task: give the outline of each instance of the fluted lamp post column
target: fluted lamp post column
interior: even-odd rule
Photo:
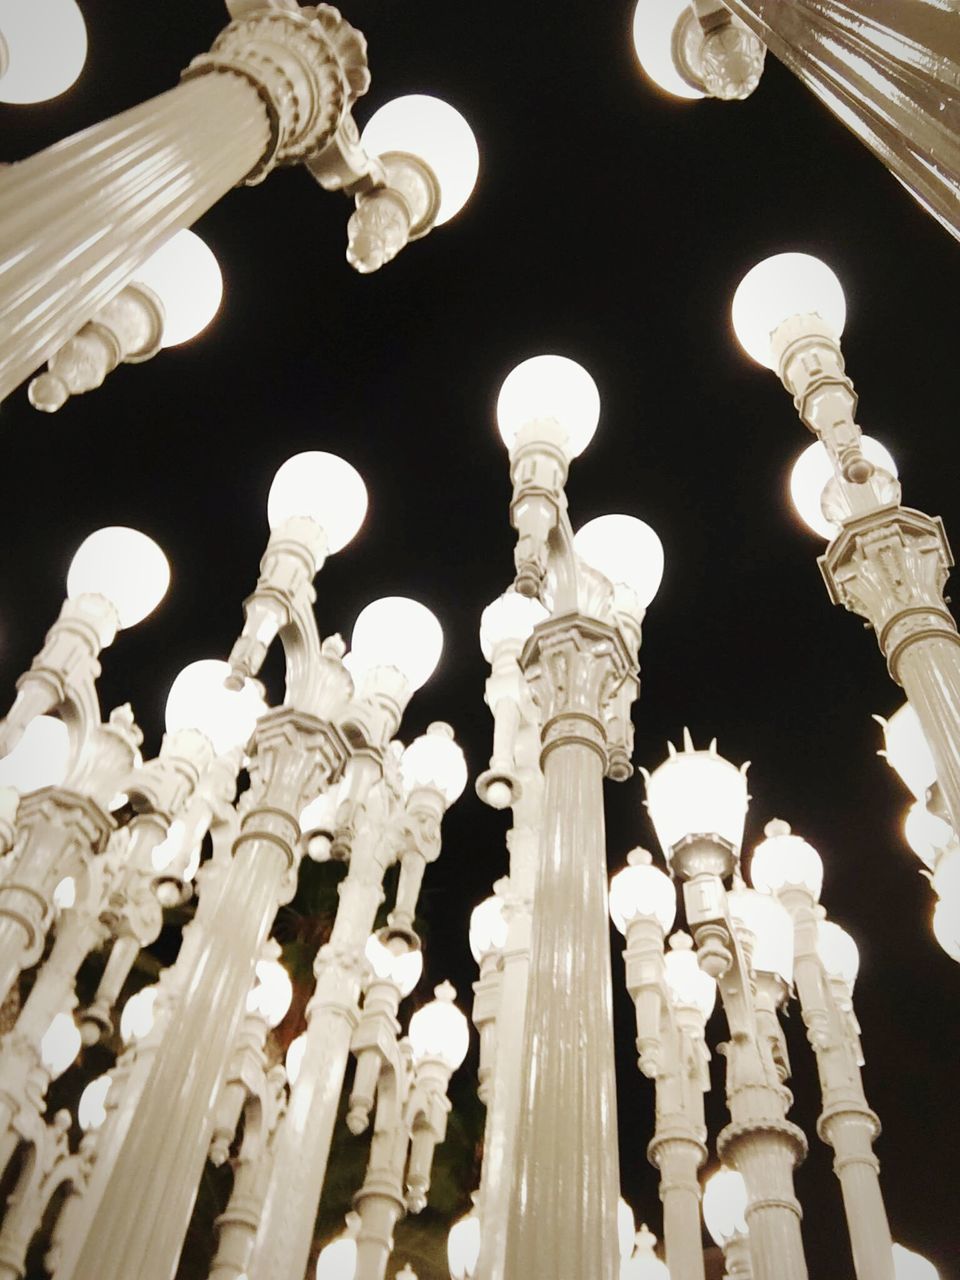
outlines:
[[[777,372],[794,401],[802,421],[816,435],[826,451],[830,465],[820,497],[821,512],[831,526],[832,540],[819,563],[832,601],[865,618],[875,632],[892,678],[902,686],[917,714],[934,757],[943,798],[955,829],[960,830],[960,637],[943,595],[946,579],[953,560],[941,520],[900,505],[900,486],[891,471],[870,461],[854,416],[858,399],[845,372],[839,341],[845,318],[845,302],[839,281],[827,265],[806,254],[779,254],[758,264],[742,280],[733,299],[733,323],[740,343],[752,358]]]
[[[803,1133],[785,1118],[791,1099],[783,1083],[788,1070],[775,1007],[786,993],[793,948],[785,956],[773,928],[762,940],[754,934],[758,921],[744,919],[749,903],[743,890],[728,893],[723,882],[737,871],[748,800],[745,773],[718,755],[715,743],[707,750],[696,751],[687,733],[683,753],[672,748],[668,760],[646,778],[647,807],[673,874],[682,880],[687,922],[697,944],[700,964],[717,981],[731,1037],[727,1045],[727,1095],[731,1121],[718,1140],[719,1153],[743,1174],[749,1193],[748,1219],[755,1280],[806,1280],[807,1274],[800,1229],[801,1210],[793,1189],[793,1167],[807,1152]],[[760,956],[761,940],[770,959]]]
[[[858,964],[856,943],[837,926],[823,920],[818,905],[824,870],[818,853],[783,822],[776,819],[765,827],[766,838],[754,851],[750,876],[756,890],[775,895],[789,910],[794,926],[794,976],[808,1038],[817,1058],[823,1106],[817,1132],[835,1149],[834,1169],[841,1184],[857,1280],[894,1280],[891,1237],[879,1183],[879,1164],[871,1148],[880,1131],[879,1119],[866,1103],[860,1072],[860,1046],[850,998]]]
[[[591,439],[600,412],[595,383],[581,367],[561,357],[545,356],[523,362],[505,380],[498,401],[498,426],[510,450],[517,591],[551,601],[553,615],[535,629],[521,660],[542,715],[541,760],[544,778],[543,817],[531,947],[531,963],[524,1031],[521,1107],[505,1253],[507,1278],[536,1274],[589,1275],[597,1280],[615,1280],[619,1267],[615,1219],[619,1188],[602,784],[604,775],[629,776],[620,692],[626,684],[635,694],[635,653],[643,611],[659,585],[663,549],[645,524],[647,557],[631,567],[643,580],[632,593],[633,629],[625,633],[615,612],[612,580],[599,565],[584,566],[577,558],[563,488],[569,463]],[[622,737],[608,735],[608,720]],[[648,555],[655,542],[660,562]]]

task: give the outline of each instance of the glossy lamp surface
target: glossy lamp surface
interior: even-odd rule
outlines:
[[[259,960],[255,968],[255,984],[246,1001],[247,1013],[259,1013],[271,1029],[279,1025],[289,1009],[293,994],[293,987],[286,969],[279,962],[271,960]]]
[[[488,661],[492,660],[495,647],[499,644],[509,641],[521,644],[527,640],[536,626],[549,616],[548,612],[538,599],[523,596],[510,590],[498,597],[482,611],[480,625],[480,642],[482,653]]]
[[[471,913],[469,927],[469,946],[474,959],[479,964],[484,956],[502,950],[507,940],[508,924],[504,914],[504,903],[501,897],[492,895],[475,907]]]
[[[574,537],[574,547],[579,557],[592,568],[603,574],[614,584],[624,584],[636,593],[642,606],[646,607],[656,595],[664,572],[664,551],[659,538],[653,529],[643,521],[628,515],[612,514],[595,518],[580,528]]]
[[[801,886],[807,889],[815,900],[819,900],[823,882],[823,862],[816,849],[800,837],[788,832],[770,835],[755,848],[750,869],[750,878],[755,889],[767,894],[774,894],[788,886]]]
[[[600,405],[599,392],[591,375],[578,363],[566,357],[555,355],[539,355],[524,361],[512,370],[502,384],[497,403],[497,419],[499,431],[508,449],[512,448],[522,427],[541,421],[553,421],[566,431],[568,457],[576,457],[586,448],[594,434],[599,421]]]
[[[81,1048],[81,1035],[71,1014],[64,1012],[55,1015],[40,1042],[40,1054],[42,1062],[54,1079],[62,1075],[74,1061]]]
[[[752,963],[755,970],[778,975],[788,985],[792,982],[794,951],[794,930],[792,918],[784,906],[772,896],[749,889],[731,891],[726,898],[733,921],[740,921],[754,937]]]
[[[350,542],[363,524],[368,504],[367,490],[362,478],[353,466],[337,455],[322,451],[307,451],[293,456],[284,462],[275,474],[268,496],[267,511],[270,528],[275,529],[288,519],[295,517],[310,517],[323,529],[327,538],[327,552],[332,555]]]
[[[833,921],[823,920],[819,922],[817,948],[820,958],[828,975],[842,979],[849,988],[853,988],[859,969],[859,950],[856,943],[849,933]]]
[[[445,984],[434,989],[436,998],[416,1011],[410,1021],[408,1035],[412,1045],[415,1062],[428,1058],[438,1058],[446,1064],[451,1071],[460,1066],[466,1056],[469,1045],[469,1028],[466,1018],[453,1002],[453,990]]]
[[[441,792],[448,807],[463,793],[468,777],[466,761],[462,751],[454,740],[448,726],[437,724],[429,727],[427,732],[416,739],[405,749],[400,761],[400,769],[405,793],[409,795],[418,788],[431,787]]]
[[[352,1235],[342,1235],[328,1245],[321,1251],[317,1261],[315,1276],[317,1280],[352,1280],[356,1273],[358,1252],[356,1240]]]
[[[700,967],[689,936],[685,934],[676,934],[671,939],[671,948],[665,955],[665,980],[673,1001],[677,1006],[697,1009],[705,1021],[712,1013],[716,1003],[717,987],[716,981]]]
[[[721,1167],[704,1184],[702,1207],[704,1221],[711,1236],[717,1245],[722,1247],[736,1235],[746,1235],[748,1231],[745,1216],[747,1205],[747,1191],[743,1176],[733,1169]]]
[[[672,52],[674,31],[679,20],[689,7],[688,0],[639,0],[633,15],[633,42],[637,57],[643,71],[659,88],[676,97],[687,99],[698,99],[706,96],[684,79],[677,71]]]
[[[799,455],[791,472],[790,483],[791,498],[798,515],[812,531],[829,541],[838,535],[841,526],[824,514],[822,504],[823,490],[836,473],[822,441],[816,440]],[[895,461],[889,451],[877,439],[864,435],[860,439],[861,450],[869,462],[896,478],[898,473]]]
[[[20,740],[11,752],[0,760],[0,787],[11,787],[22,795],[49,786],[59,786],[66,776],[70,754],[69,734],[66,725],[60,720],[51,716],[38,716],[28,724]]]
[[[134,280],[148,286],[162,301],[165,314],[162,345],[166,348],[186,343],[206,328],[219,310],[223,294],[223,278],[216,256],[199,235],[188,229],[182,229],[137,269]]]
[[[744,277],[736,290],[732,305],[732,323],[740,345],[757,362],[769,368],[775,368],[770,338],[782,323],[796,316],[819,315],[835,338],[842,334],[846,313],[845,297],[838,278],[826,264],[811,255],[800,253],[782,253],[766,259],[752,268]]]
[[[374,601],[363,609],[355,622],[351,642],[351,670],[358,684],[367,672],[379,666],[394,667],[405,676],[412,690],[418,689],[430,678],[441,656],[443,645],[443,631],[434,614],[425,606],[409,598],[394,596]]]
[[[448,1269],[452,1280],[472,1280],[476,1273],[481,1247],[481,1225],[477,1212],[473,1210],[453,1224],[448,1235],[447,1246]]]
[[[624,934],[630,921],[639,916],[651,916],[657,919],[664,934],[668,933],[674,922],[677,905],[677,896],[673,881],[661,870],[641,860],[636,860],[616,874],[611,880],[609,896],[609,907],[611,918],[618,931]]]
[[[659,840],[667,858],[671,857],[673,847],[689,835],[716,835],[738,850],[742,840],[748,800],[746,777],[743,771],[712,751],[687,750],[672,755],[646,779],[647,806]]]
[[[230,673],[229,664],[222,660],[202,659],[187,665],[173,681],[166,701],[165,720],[167,732],[183,729],[195,729],[204,733],[210,740],[217,755],[246,744],[252,736],[258,719],[268,710],[257,683],[248,679],[240,692],[227,689],[224,682]]]
[[[74,0],[0,0],[0,33],[6,65],[0,77],[0,102],[22,104],[46,101],[64,92],[75,82],[85,63],[87,52],[87,33],[81,10]]]
[[[85,539],[74,555],[67,575],[67,596],[72,599],[87,593],[102,595],[112,603],[117,612],[120,627],[131,627],[148,616],[164,597],[170,583],[170,566],[162,550],[151,538],[135,529],[121,526],[100,528]]]
[[[446,223],[465,205],[475,185],[479,170],[479,153],[475,137],[468,123],[457,110],[442,100],[429,95],[415,94],[394,99],[376,111],[362,132],[361,143],[370,154],[377,155],[398,151],[412,154],[426,162],[436,177],[440,187],[440,205],[435,225]]]
[[[943,850],[950,846],[956,838],[950,824],[929,811],[922,800],[916,800],[909,808],[904,821],[904,835],[907,843],[912,850],[930,870],[933,870]]]
[[[937,780],[936,769],[930,749],[914,708],[906,701],[883,725],[886,759],[917,799],[925,797],[927,791]]]
[[[375,935],[370,935],[365,946],[365,956],[377,978],[391,981],[398,989],[402,998],[406,998],[414,989],[419,981],[423,970],[423,953],[419,948],[411,950],[403,944],[399,950],[394,950]]]

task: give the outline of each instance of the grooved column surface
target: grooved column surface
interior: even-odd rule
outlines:
[[[702,1157],[702,1148],[697,1144],[679,1140],[665,1143],[659,1150],[659,1165],[661,1173],[660,1195],[663,1205],[663,1235],[670,1280],[704,1280],[704,1261],[700,1220],[700,1196],[698,1172]]]
[[[79,1219],[84,1229],[69,1232],[57,1280],[173,1280],[211,1138],[216,1102],[229,1062],[229,1047],[236,1040],[256,961],[275,916],[287,860],[278,844],[268,839],[252,839],[239,844],[221,894],[210,894],[210,908],[205,913],[203,895],[192,929],[202,929],[201,940],[167,1035],[135,1067],[123,1090],[118,1110],[101,1132],[101,1147]]]
[[[235,74],[207,74],[185,82],[163,94],[61,142],[0,172],[0,400],[7,395],[65,343],[129,280],[137,267],[178,230],[191,224],[252,170],[267,148],[270,133],[266,108],[253,85]]]
[[[544,823],[536,891],[523,1063],[520,1123],[506,1250],[505,1280],[529,1280],[533,1276],[564,1280],[615,1280],[619,1270],[616,1219],[619,1184],[602,780],[603,764],[597,751],[579,741],[557,744],[545,757]]]
[[[792,1177],[794,1157],[790,1148],[778,1134],[758,1132],[737,1140],[735,1164],[747,1184],[749,1201],[746,1213],[754,1280],[808,1280],[801,1236],[799,1206],[794,1194]]]
[[[852,1112],[832,1117],[828,1124],[829,1139],[836,1152],[834,1166],[841,1185],[857,1280],[895,1280],[891,1235],[880,1187],[878,1162],[872,1151],[874,1129],[865,1116]]]
[[[897,664],[897,675],[911,704],[915,710],[933,755],[943,799],[951,816],[953,827],[960,832],[960,646],[950,639],[935,636],[916,640],[904,649]]]

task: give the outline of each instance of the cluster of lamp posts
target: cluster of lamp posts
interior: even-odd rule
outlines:
[[[401,596],[372,602],[355,621],[350,644],[316,631],[314,576],[363,524],[367,490],[348,461],[316,450],[290,458],[275,475],[266,507],[270,534],[240,635],[227,659],[192,662],[172,683],[161,750],[147,761],[130,706],[102,718],[96,685],[103,649],[160,604],[171,579],[166,556],[143,532],[106,527],[86,538],[71,563],[65,601],[0,730],[0,987],[12,1024],[0,1042],[0,1162],[14,1185],[0,1231],[0,1277],[24,1276],[28,1251],[44,1227],[47,1269],[59,1280],[166,1280],[176,1267],[207,1158],[234,1171],[210,1272],[211,1280],[299,1280],[307,1263],[349,1056],[356,1058],[345,1123],[356,1136],[372,1128],[368,1166],[344,1234],[319,1255],[316,1280],[384,1280],[399,1217],[425,1207],[434,1151],[445,1135],[448,1081],[468,1053],[468,1027],[448,983],[400,1029],[398,1012],[423,972],[414,919],[424,873],[440,853],[442,816],[468,782],[463,754],[442,722],[404,748],[397,737],[406,703],[439,663],[443,631],[429,609]],[[646,777],[647,805],[670,875],[638,848],[607,891],[602,784],[630,778],[641,627],[664,570],[658,536],[634,516],[602,516],[573,533],[564,493],[568,470],[598,425],[599,393],[587,371],[560,355],[523,362],[502,384],[497,421],[511,460],[514,582],[481,616],[494,751],[475,785],[483,802],[511,813],[508,874],[471,916],[480,1094],[488,1111],[476,1206],[449,1234],[453,1280],[569,1275],[592,1280],[703,1280],[700,1170],[706,1159],[707,1023],[719,993],[731,1037],[726,1050],[729,1122],[716,1141],[724,1168],[703,1189],[703,1214],[734,1278],[801,1280],[807,1275],[792,1173],[807,1139],[788,1118],[790,1065],[777,1015],[795,990],[817,1064],[824,1104],[818,1132],[835,1150],[857,1280],[922,1280],[934,1267],[891,1242],[872,1145],[880,1126],[862,1093],[859,1031],[851,1004],[857,946],[819,907],[823,870],[818,854],[781,820],[768,823],[745,886],[739,861],[747,806],[745,770],[686,740]],[[128,361],[195,334],[220,305],[219,270],[184,225],[238,181],[259,181],[275,163],[305,163],[321,185],[357,196],[347,258],[370,271],[463,205],[477,176],[477,148],[462,117],[434,99],[398,99],[359,136],[349,111],[366,84],[365,47],[336,10],[230,0],[232,23],[176,91],[62,145],[107,155],[108,171],[81,174],[74,230],[40,198],[56,168],[44,153],[0,175],[0,214],[29,235],[14,198],[19,180],[40,196],[27,212],[51,255],[7,279],[15,317],[0,366],[5,391],[49,361],[30,389],[37,407],[54,410]],[[781,254],[749,271],[733,299],[733,326],[746,352],[778,373],[815,439],[795,465],[791,487],[800,515],[830,543],[819,563],[832,599],[868,619],[908,704],[885,724],[886,754],[914,794],[907,835],[932,876],[936,939],[960,961],[960,645],[942,592],[951,557],[941,523],[902,505],[893,458],[854,423],[855,396],[840,353],[844,296],[830,268],[807,255]],[[660,1170],[666,1264],[618,1194],[607,904],[624,941],[642,1073],[656,1082],[652,1160]],[[330,940],[318,952],[305,1032],[276,1063],[268,1036],[290,1005],[291,987],[270,932],[305,857],[347,863]],[[701,0],[668,19],[672,64],[688,87],[729,98],[758,76],[763,57],[743,28]],[[142,198],[135,149],[193,174],[195,208],[149,192],[156,218],[133,245],[123,217]],[[178,957],[154,985],[122,999],[139,951],[158,938],[164,911],[197,896]],[[76,1114],[46,1115],[49,1084],[99,1040],[119,1048],[115,1065],[85,1088]],[[223,155],[179,155],[199,103],[224,123]],[[286,696],[270,709],[257,678],[275,640],[286,654]],[[1,87],[15,101],[16,27],[3,5]],[[76,977],[94,952],[106,955],[93,1000],[80,1007]],[[400,870],[386,926],[373,933],[388,868]],[[59,237],[72,236],[87,257],[66,269]],[[84,237],[113,200],[108,233]],[[681,883],[686,930],[671,935]],[[20,1007],[20,976],[34,979]]]

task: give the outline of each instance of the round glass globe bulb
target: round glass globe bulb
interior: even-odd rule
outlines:
[[[76,902],[76,879],[72,876],[66,876],[58,883],[54,890],[52,898],[55,908],[60,911],[72,908]]]
[[[207,327],[219,309],[223,293],[223,279],[217,258],[200,236],[188,229],[182,229],[137,268],[132,281],[143,283],[159,297],[164,307],[165,317],[161,345],[166,348],[182,344],[196,336]]]
[[[937,1268],[928,1260],[917,1253],[895,1243],[893,1247],[894,1269],[896,1280],[940,1280],[940,1274]]]
[[[712,751],[686,750],[672,755],[646,779],[647,808],[663,850],[669,862],[674,847],[689,835],[716,835],[738,850],[742,840],[748,801],[746,777],[743,771]]]
[[[477,965],[487,955],[502,951],[506,943],[508,930],[508,924],[504,914],[504,900],[496,895],[492,895],[475,907],[471,913],[468,933],[470,950]]]
[[[477,1212],[473,1210],[453,1224],[447,1237],[447,1249],[448,1267],[451,1280],[472,1280],[476,1273],[481,1247],[481,1225]]]
[[[818,925],[817,952],[828,976],[839,978],[852,990],[859,970],[859,951],[856,943],[850,934],[834,922],[827,920],[821,920]]]
[[[422,976],[423,966],[423,953],[419,948],[411,949],[398,939],[399,950],[394,950],[374,934],[369,937],[365,946],[365,955],[376,977],[393,983],[397,988],[404,999],[413,991]]]
[[[53,716],[38,716],[28,724],[20,740],[11,752],[0,761],[0,786],[12,788],[22,795],[49,786],[59,786],[66,778],[70,757],[69,735],[66,724]]]
[[[301,1071],[306,1051],[306,1033],[302,1033],[289,1044],[285,1057],[285,1068],[288,1080],[291,1087],[295,1085]]]
[[[514,591],[508,591],[497,598],[483,610],[480,623],[480,644],[483,655],[488,662],[492,660],[496,645],[509,641],[522,645],[528,639],[537,625],[549,618],[549,612],[537,599],[525,597]]]
[[[718,1246],[722,1247],[736,1235],[744,1236],[749,1233],[745,1217],[748,1200],[746,1185],[741,1174],[731,1169],[722,1167],[705,1182],[702,1203],[703,1217],[710,1235]]]
[[[99,1130],[106,1118],[106,1100],[113,1083],[111,1075],[104,1074],[89,1082],[81,1094],[78,1104],[78,1122],[83,1132]]]
[[[960,962],[960,901],[951,897],[943,897],[936,902],[932,917],[932,926],[935,938],[944,951],[955,961]]]
[[[771,369],[775,368],[771,337],[783,322],[797,316],[818,314],[837,338],[842,333],[846,314],[845,299],[839,280],[831,268],[814,256],[803,253],[782,253],[768,258],[756,265],[743,277],[734,295],[732,306],[732,323],[740,345],[757,362]]]
[[[197,729],[209,738],[217,755],[221,755],[233,748],[243,746],[251,739],[257,721],[268,709],[257,683],[247,679],[242,690],[236,691],[225,688],[225,681],[230,674],[228,662],[212,659],[203,659],[188,664],[174,679],[167,697],[165,712],[166,732],[188,729]]]
[[[945,821],[928,810],[922,800],[915,800],[908,810],[904,822],[904,835],[907,843],[912,850],[930,870],[934,869],[943,851],[955,842],[955,836],[951,826]]]
[[[121,1040],[126,1044],[135,1039],[139,1040],[147,1036],[153,1027],[155,1016],[155,1004],[159,991],[158,985],[151,985],[141,989],[128,999],[121,1014],[120,1025]]]
[[[752,965],[756,971],[778,975],[788,985],[792,982],[794,955],[794,927],[792,918],[784,906],[775,897],[750,889],[731,891],[727,896],[731,917],[742,924],[754,937]]]
[[[333,554],[352,541],[364,521],[368,504],[367,490],[362,478],[353,466],[337,455],[321,451],[307,451],[293,456],[285,461],[274,476],[268,496],[267,510],[269,527],[274,530],[291,517],[310,517],[323,529],[327,538],[327,554]]]
[[[440,189],[440,203],[435,225],[441,225],[451,219],[465,204],[474,188],[479,170],[479,152],[474,134],[464,117],[445,101],[429,95],[416,94],[395,98],[377,110],[362,131],[361,144],[368,153],[379,156],[389,152],[407,152],[425,161],[437,178]]]
[[[621,934],[626,934],[628,924],[635,918],[643,916],[656,918],[665,935],[672,927],[676,916],[677,900],[676,890],[670,877],[662,871],[648,863],[637,862],[626,867],[614,875],[610,883],[609,900],[609,911],[614,925]]]
[[[40,1059],[53,1080],[62,1075],[75,1060],[80,1050],[82,1041],[80,1032],[75,1023],[72,1015],[64,1011],[55,1016],[40,1041]]]
[[[87,52],[87,32],[82,14],[75,0],[0,0],[0,40],[6,56],[6,67],[0,75],[0,102],[15,104],[40,102],[59,96],[75,82],[85,63]]]
[[[435,999],[417,1010],[410,1019],[408,1034],[413,1050],[414,1060],[418,1062],[426,1058],[436,1058],[445,1063],[449,1070],[454,1071],[460,1066],[466,1056],[469,1046],[469,1028],[466,1018],[453,1002],[456,991],[446,982],[435,989]]]
[[[822,499],[825,487],[834,476],[834,468],[826,448],[820,440],[816,440],[801,453],[795,463],[790,476],[790,491],[793,504],[799,516],[810,529],[828,541],[836,537],[840,530],[840,525],[824,516],[822,508]],[[874,438],[865,435],[861,436],[861,449],[867,460],[896,478],[898,474],[896,463],[889,451]]]
[[[353,1280],[356,1274],[358,1249],[356,1239],[348,1235],[342,1235],[326,1246],[319,1254],[316,1266],[316,1280]]]
[[[633,16],[633,42],[638,60],[645,74],[664,91],[677,97],[694,100],[705,97],[704,93],[690,85],[677,71],[673,56],[673,34],[679,19],[689,10],[689,0],[639,0]]]
[[[151,613],[164,597],[170,582],[170,566],[160,547],[148,536],[134,529],[121,526],[103,527],[89,535],[81,544],[71,561],[67,578],[67,596],[72,599],[86,593],[103,595],[115,606],[121,629],[134,625]]]
[[[270,1029],[275,1028],[282,1021],[290,1006],[293,995],[293,987],[289,976],[283,965],[274,960],[259,960],[255,967],[255,985],[247,997],[246,1006],[247,1013],[261,1014]]]
[[[594,435],[600,415],[600,396],[593,378],[580,364],[566,357],[554,355],[539,355],[523,361],[508,374],[501,387],[497,404],[497,418],[499,431],[508,449],[512,449],[522,428],[538,421],[555,421],[567,434],[567,454],[571,459],[582,453]]]
[[[653,529],[643,521],[628,515],[611,514],[593,519],[579,529],[574,538],[574,548],[578,556],[594,569],[603,574],[614,584],[624,584],[636,594],[644,608],[651,602],[659,589],[664,569],[664,553],[662,543]]]
[[[354,625],[351,643],[351,672],[358,685],[365,674],[378,666],[395,667],[406,677],[412,691],[421,687],[431,676],[439,661],[443,646],[443,631],[434,614],[425,606],[409,598],[396,596],[377,599],[362,610]]]
[[[655,1254],[656,1238],[644,1225],[635,1235],[635,1252],[621,1261],[620,1280],[671,1280],[669,1270],[664,1262],[658,1259]]]
[[[409,796],[415,789],[432,788],[440,791],[448,808],[462,793],[467,783],[468,772],[464,754],[453,738],[449,727],[438,722],[405,748],[400,761],[400,772],[405,794]]]
[[[633,1250],[636,1225],[633,1210],[621,1195],[618,1200],[617,1215],[617,1229],[619,1252],[621,1260],[629,1258]]]
[[[922,798],[937,779],[936,768],[930,748],[916,713],[911,704],[906,701],[883,725],[886,759],[917,799]]]
[[[804,886],[815,900],[819,900],[823,883],[823,862],[816,849],[800,837],[789,832],[788,827],[784,833],[773,834],[756,846],[751,863],[750,876],[754,888],[764,894],[774,894],[788,886]]]
[[[689,936],[677,933],[671,940],[671,948],[665,955],[665,980],[674,1004],[681,1008],[697,1009],[705,1021],[710,1017],[715,1006],[717,990],[716,981],[700,967]]]

